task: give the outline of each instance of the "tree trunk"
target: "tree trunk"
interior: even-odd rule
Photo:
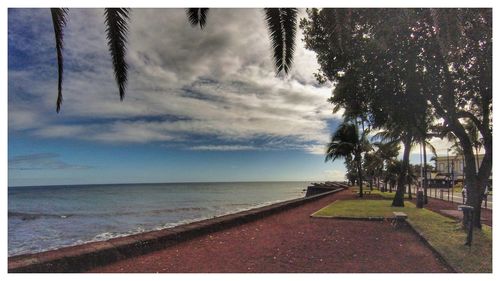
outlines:
[[[409,157],[411,145],[411,137],[407,136],[406,136],[403,142],[404,146],[403,160],[402,163],[401,172],[398,178],[398,183],[396,193],[394,198],[392,202],[392,206],[397,207],[404,207],[404,194],[406,184],[408,167],[409,161]]]
[[[466,204],[474,207],[474,218],[473,222],[475,227],[481,228],[481,223],[480,219],[481,213],[481,205],[486,185],[491,174],[492,162],[492,137],[490,133],[483,136],[484,140],[485,155],[479,168],[476,167],[476,156],[474,158],[473,147],[469,137],[462,125],[457,120],[449,120],[453,132],[459,140],[461,145],[465,161],[465,173],[467,188],[467,200]]]
[[[426,146],[425,139],[423,142],[423,156],[424,160],[423,167],[423,174],[424,178],[423,180],[424,198],[424,204],[428,204],[427,191],[428,187],[427,174],[427,167],[426,162],[427,164]]]
[[[363,188],[362,173],[361,158],[360,156],[357,161],[358,176],[359,186],[359,197],[363,197]]]
[[[482,106],[481,120],[472,114],[472,119],[483,138],[483,143],[485,151],[485,155],[479,168],[476,170],[476,160],[473,154],[473,146],[470,138],[459,118],[456,114],[456,104],[454,100],[455,88],[453,84],[452,77],[449,72],[449,66],[445,59],[438,40],[436,40],[436,45],[434,49],[436,58],[444,74],[444,82],[445,88],[444,96],[451,97],[448,102],[444,104],[445,108],[435,107],[437,113],[444,121],[458,139],[459,139],[466,165],[465,169],[465,173],[467,188],[467,205],[474,206],[474,226],[481,228],[480,217],[481,210],[480,206],[483,193],[491,173],[493,156],[492,151],[493,147],[491,130],[490,125],[490,109],[492,93],[487,78],[485,83],[481,83],[486,85],[480,87],[480,97],[479,102]],[[438,102],[438,100],[429,100],[431,103]]]
[[[478,170],[480,166],[479,159],[479,150],[477,146],[476,145],[475,150],[476,156],[475,154],[476,162],[476,166]],[[477,170],[476,171],[477,173]]]
[[[373,177],[370,177],[370,179],[369,186],[371,192],[373,189]]]

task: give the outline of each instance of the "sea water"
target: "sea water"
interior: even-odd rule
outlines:
[[[173,227],[178,225],[232,213],[304,196],[308,182],[243,182],[239,183],[187,183],[141,184],[86,185],[60,186],[8,187],[8,256],[30,253],[34,253],[94,241],[98,241],[148,231]]]

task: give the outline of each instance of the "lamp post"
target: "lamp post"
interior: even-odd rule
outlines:
[[[447,150],[447,169],[448,173],[447,171],[448,185],[448,202],[449,200],[449,189],[451,181],[450,180],[450,166],[449,157],[449,153],[451,149],[449,147]]]
[[[454,166],[455,160],[454,158],[452,162],[451,175],[451,182],[452,194],[451,199],[452,197],[452,203],[454,200],[454,196],[453,198],[454,194]]]

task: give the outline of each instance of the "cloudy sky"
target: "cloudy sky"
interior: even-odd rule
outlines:
[[[9,185],[127,182],[259,180],[316,180],[342,178],[343,171],[342,162],[324,164],[322,154],[330,132],[338,122],[326,100],[332,88],[318,86],[312,74],[318,69],[314,54],[303,49],[299,35],[294,70],[288,77],[276,77],[271,59],[270,45],[262,11],[258,9],[211,9],[206,29],[193,28],[188,23],[183,9],[134,9],[131,14],[127,60],[130,66],[128,89],[124,101],[120,103],[106,44],[102,9],[70,9],[69,20],[65,33],[64,103],[60,115],[55,112],[57,79],[53,32],[49,9],[10,9],[8,22],[9,158]]]
[[[326,101],[331,93],[331,85],[318,86],[312,74],[318,70],[314,53],[304,49],[299,31],[293,70],[288,77],[276,77],[272,64],[269,39],[261,9],[211,9],[205,30],[189,26],[184,9],[133,9],[129,26],[127,60],[129,64],[129,80],[125,100],[120,102],[107,47],[102,9],[70,9],[68,25],[65,31],[63,102],[61,113],[56,114],[57,70],[54,36],[49,9],[9,9],[8,15],[9,185],[32,185],[142,182],[293,180],[342,180],[345,171],[342,161],[324,163],[324,149],[330,134],[339,123],[339,116],[332,115],[332,106]]]

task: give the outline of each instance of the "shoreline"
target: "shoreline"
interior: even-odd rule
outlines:
[[[285,201],[221,216],[180,225],[170,228],[150,231],[114,238],[108,240],[92,242],[37,253],[16,255],[8,258],[8,272],[81,272],[89,269],[132,257],[141,255],[165,248],[201,235],[253,221],[306,203],[343,190],[343,185],[337,183],[330,190],[320,194]]]

